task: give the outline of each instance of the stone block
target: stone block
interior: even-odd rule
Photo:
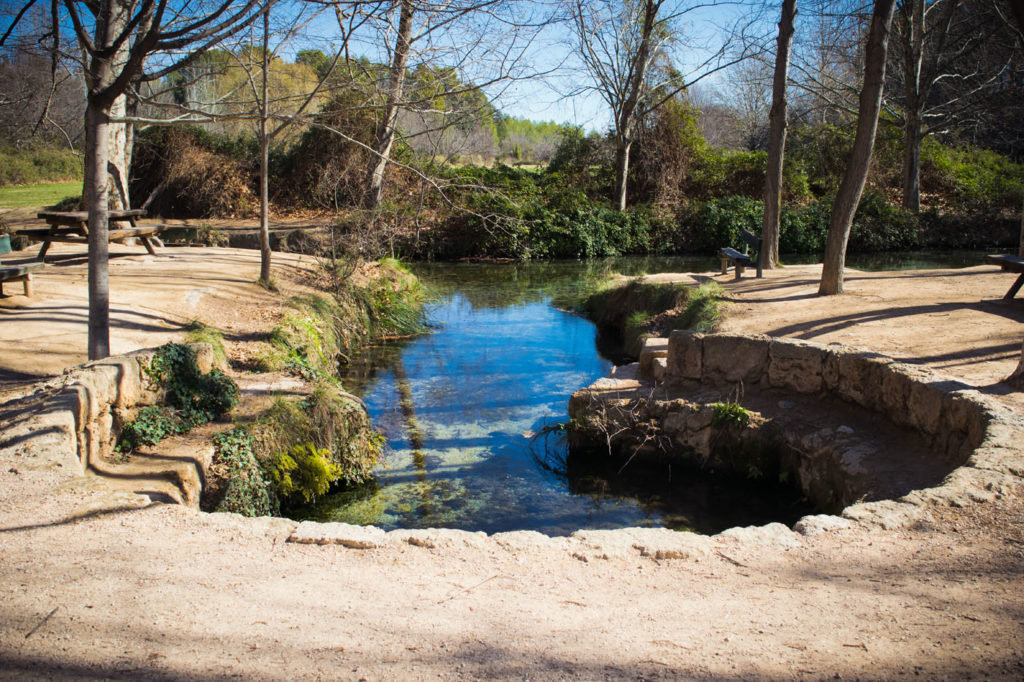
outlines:
[[[883,355],[863,351],[859,352],[838,352],[838,367],[839,373],[836,393],[845,400],[876,412],[883,412],[880,396],[882,389],[883,378],[887,372],[887,367],[892,361]]]
[[[793,531],[806,537],[812,537],[829,532],[834,532],[847,529],[853,527],[853,522],[838,516],[820,514],[802,517],[794,526]]]
[[[839,363],[841,356],[850,351],[846,347],[839,344],[831,344],[824,349],[822,373],[823,384],[826,391],[833,392],[838,388],[839,382]]]
[[[968,466],[989,470],[1024,478],[1024,447],[1008,447],[984,446],[974,450],[967,462]]]
[[[667,375],[667,357],[657,357],[652,360],[651,369],[651,379],[656,382],[660,382],[664,381]]]
[[[759,335],[748,335],[724,333],[704,336],[703,342],[703,355],[702,380],[709,383],[721,383],[753,385],[759,384],[767,375],[770,337]]]
[[[405,543],[413,546],[431,549],[454,547],[468,547],[481,548],[485,547],[488,540],[486,533],[482,532],[472,532],[454,529],[433,529],[401,529],[388,532],[387,535],[389,540],[396,543]]]
[[[887,530],[892,530],[904,528],[919,520],[925,513],[924,508],[917,504],[891,500],[880,500],[882,501],[866,502],[852,505],[843,510],[842,517],[849,519],[869,527],[880,527]]]
[[[304,544],[314,544],[323,545],[336,544],[355,549],[371,549],[384,546],[388,543],[386,535],[382,529],[372,526],[360,526],[342,523],[322,523],[306,521],[299,524],[288,538],[288,542]]]
[[[824,362],[824,351],[819,345],[793,339],[773,339],[770,344],[769,353],[769,369],[768,374],[770,386],[784,388],[803,393],[818,393],[824,388],[822,373]]]
[[[667,359],[669,350],[668,345],[670,339],[662,337],[650,337],[645,340],[644,345],[639,356],[639,377],[650,380],[656,379],[654,366],[657,359]]]
[[[770,523],[763,526],[735,527],[719,533],[716,537],[722,540],[735,543],[784,548],[800,546],[799,536],[792,530],[780,523]]]
[[[704,334],[694,332],[677,330],[672,332],[669,338],[668,367],[668,376],[672,378],[700,380],[702,375]]]

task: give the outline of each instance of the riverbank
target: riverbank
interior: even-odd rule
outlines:
[[[255,679],[592,678],[678,678],[971,677],[1018,679],[1024,671],[1024,506],[1018,496],[959,509],[937,508],[913,527],[894,531],[859,527],[808,537],[736,532],[683,559],[642,555],[634,543],[606,541],[605,551],[575,552],[540,535],[438,536],[430,541],[381,543],[369,550],[292,543],[295,522],[195,513],[109,490],[100,479],[79,476],[71,462],[55,453],[33,453],[25,443],[1,449],[0,465],[0,569],[0,665],[11,678],[91,678],[208,679],[233,676]],[[815,267],[806,265],[739,282],[711,274],[679,276],[684,281],[718,280],[730,299],[725,329],[846,342],[940,369],[1019,409],[1019,396],[1000,389],[998,380],[1011,372],[1019,356],[1024,304],[997,302],[1012,280],[994,267],[900,273],[849,273],[846,296],[817,299]],[[225,249],[182,249],[156,260],[130,248],[111,262],[115,344],[158,345],[180,334],[182,325],[208,306],[222,314],[230,353],[243,352],[252,329],[267,328],[275,309],[254,284],[259,254]],[[44,270],[34,299],[0,298],[3,370],[31,374],[76,358],[84,347],[84,261]],[[278,263],[301,274],[314,264],[308,257],[280,253]]]

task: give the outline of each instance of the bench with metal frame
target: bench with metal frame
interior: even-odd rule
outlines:
[[[730,247],[721,248],[719,254],[721,258],[721,273],[726,275],[731,262],[735,267],[735,279],[741,279],[744,268],[753,264],[756,265],[757,272],[756,276],[759,278],[763,277],[763,272],[760,257],[762,246],[762,241],[760,237],[745,229],[741,229],[739,235],[741,240],[744,244],[742,252]],[[754,253],[750,254],[751,249]]]

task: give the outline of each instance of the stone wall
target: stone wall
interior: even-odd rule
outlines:
[[[111,460],[123,424],[132,419],[140,408],[160,403],[164,397],[163,391],[152,383],[144,369],[152,359],[156,349],[147,349],[125,356],[113,357],[66,369],[61,377],[32,386],[31,392],[0,406],[0,423],[5,425],[0,441],[0,450],[10,449],[23,454],[29,450],[39,455],[72,463],[82,471],[117,476],[118,464]],[[185,463],[181,466],[164,466],[161,471],[150,472],[154,477],[167,479],[164,486],[156,486],[166,499],[198,506],[198,490],[202,472],[196,471],[195,463]],[[209,344],[194,344],[200,372],[209,373],[213,364],[213,352]],[[144,476],[146,471],[133,471],[132,475]]]
[[[897,362],[879,354],[835,344],[824,345],[793,339],[723,333],[705,334],[677,331],[669,338],[665,381],[694,380],[706,385],[741,384],[748,388],[767,387],[782,389],[800,394],[828,394],[883,416],[893,423],[914,428],[925,438],[936,456],[955,466],[963,464],[982,443],[987,425],[998,417],[1008,415],[1009,411],[966,384],[934,373],[923,367]]]
[[[1024,474],[1024,449],[1020,442],[1024,420],[999,402],[965,384],[920,367],[847,346],[818,344],[799,340],[727,333],[710,334],[676,331],[667,339],[650,339],[633,371],[621,368],[571,397],[570,413],[583,432],[582,441],[602,445],[611,433],[625,445],[655,441],[649,430],[656,427],[661,442],[710,469],[742,471],[743,462],[730,461],[739,447],[760,469],[771,465],[795,475],[805,493],[823,510],[882,526],[898,526],[918,517],[929,504],[965,504],[1016,491]],[[732,400],[756,406],[746,426],[725,425],[732,432],[725,449],[712,447],[724,430],[711,423],[715,404]],[[857,433],[838,421],[829,428],[818,428],[815,415],[825,424],[830,410],[861,417]],[[759,438],[776,439],[774,456],[749,445]],[[918,469],[899,481],[902,456],[908,469]]]

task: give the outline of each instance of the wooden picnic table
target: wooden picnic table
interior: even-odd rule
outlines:
[[[1015,273],[1019,273],[1019,276],[1004,296],[1004,300],[1012,300],[1024,284],[1024,257],[1015,256],[1003,254],[996,254],[986,256],[986,262],[1000,266],[1003,271]]]
[[[38,218],[49,224],[48,228],[33,228],[18,230],[17,234],[26,236],[43,244],[36,259],[45,263],[45,255],[52,242],[88,243],[88,211],[43,211],[36,214]],[[154,243],[159,244],[156,240],[156,235],[163,229],[164,225],[137,226],[135,219],[146,216],[147,211],[143,209],[129,209],[125,210],[109,210],[108,215],[108,223],[129,223],[131,227],[108,229],[108,241],[121,241],[131,237],[139,238],[150,254],[155,255]]]

